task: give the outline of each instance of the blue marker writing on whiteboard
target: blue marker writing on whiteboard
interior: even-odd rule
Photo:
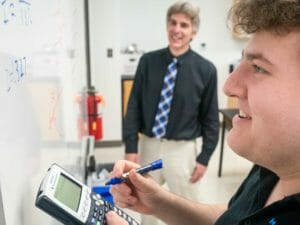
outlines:
[[[137,169],[136,168],[136,172],[140,174],[144,174],[151,171],[155,170],[160,169],[163,167],[163,164],[161,159],[159,159],[145,166],[141,167]],[[105,185],[114,185],[122,183],[128,179],[129,172],[128,174],[128,172],[121,175],[123,176],[120,177],[116,177],[109,180]]]

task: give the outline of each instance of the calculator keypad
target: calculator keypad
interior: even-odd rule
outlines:
[[[106,220],[105,214],[109,211],[113,211],[123,218],[127,221],[129,225],[139,225],[133,218],[128,215],[123,211],[117,207],[105,200],[103,200],[99,194],[92,193],[91,195],[92,199],[91,211],[90,212],[89,221],[88,225],[107,225]]]

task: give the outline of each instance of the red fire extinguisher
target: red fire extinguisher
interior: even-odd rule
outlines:
[[[91,89],[92,90],[85,91],[79,96],[78,96],[76,100],[79,104],[80,113],[78,117],[78,123],[77,121],[78,128],[78,132],[80,140],[83,136],[91,135],[95,137],[95,140],[100,140],[103,138],[102,117],[102,113],[104,104],[104,100],[102,96],[97,94],[95,90]]]

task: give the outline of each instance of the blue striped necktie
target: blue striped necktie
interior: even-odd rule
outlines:
[[[153,135],[157,138],[161,138],[165,136],[168,119],[171,107],[171,103],[173,98],[173,94],[174,90],[176,77],[177,73],[177,60],[175,57],[172,62],[168,65],[168,69],[167,73],[164,78],[164,81],[163,86],[161,91],[160,100],[158,106],[157,112],[155,118],[154,125],[152,129]]]

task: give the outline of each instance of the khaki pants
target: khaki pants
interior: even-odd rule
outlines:
[[[139,143],[141,166],[161,158],[163,161],[163,169],[151,172],[149,173],[160,185],[167,184],[168,188],[170,191],[193,201],[201,201],[199,191],[200,181],[193,185],[189,180],[190,178],[195,166],[199,147],[201,147],[201,139],[185,141],[179,141],[151,138],[141,135]],[[142,225],[156,225],[160,223],[155,217],[142,215]]]

